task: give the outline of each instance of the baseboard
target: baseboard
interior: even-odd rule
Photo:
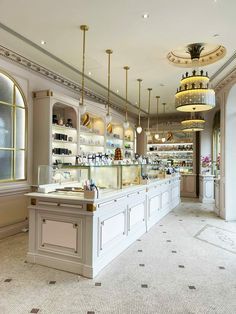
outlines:
[[[23,220],[25,221],[20,222],[10,225],[2,227],[0,227],[0,239],[2,239],[16,234],[21,232],[23,228],[27,228],[28,226],[28,220]]]

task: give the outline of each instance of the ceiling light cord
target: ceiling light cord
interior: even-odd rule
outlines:
[[[107,101],[107,114],[109,117],[110,113],[110,87],[111,75],[110,71],[111,73],[110,69],[111,59],[111,54],[114,52],[110,49],[107,49],[106,52],[108,55],[108,86]]]
[[[87,25],[81,25],[80,28],[83,32],[83,43],[82,60],[82,82],[81,99],[81,103],[83,107],[84,104],[84,93],[85,77],[85,49],[86,35],[86,31],[88,31],[88,29],[89,29]]]
[[[149,95],[148,110],[148,120],[147,129],[149,133],[150,127],[150,110],[151,98],[151,94],[152,88],[148,88]]]

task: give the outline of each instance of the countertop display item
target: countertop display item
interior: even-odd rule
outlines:
[[[69,127],[73,127],[72,119],[70,118],[68,118],[67,121],[66,125],[64,126]]]
[[[58,125],[63,126],[64,124],[64,122],[63,118],[59,118],[58,123]]]
[[[120,148],[116,148],[115,151],[114,160],[122,160],[123,158],[122,157],[122,153]]]
[[[58,115],[54,114],[52,120],[53,125],[54,124],[58,124],[58,121],[57,116]]]

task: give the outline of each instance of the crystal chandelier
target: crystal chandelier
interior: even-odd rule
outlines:
[[[214,90],[209,88],[209,80],[208,73],[203,71],[204,70],[199,71],[194,69],[191,75],[187,72],[183,75],[180,86],[177,90],[175,95],[175,99],[176,109],[183,112],[193,112],[206,111],[212,109],[215,105],[215,94]],[[187,46],[188,52],[191,56],[192,64],[198,66],[200,55],[204,47],[202,44],[197,43],[195,44],[191,44]]]
[[[181,130],[184,132],[192,132],[203,131],[204,129],[205,124],[205,120],[201,118],[194,117],[194,118],[183,120],[181,123]]]

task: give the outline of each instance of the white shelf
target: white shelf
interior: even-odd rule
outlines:
[[[104,145],[98,144],[92,144],[80,143],[80,146],[86,146],[99,147],[103,147],[104,149]]]
[[[104,135],[92,132],[80,131],[80,134],[83,135],[91,135],[95,136],[104,137]]]
[[[129,140],[125,140],[124,138],[124,142],[129,143],[134,143],[134,141]]]
[[[154,144],[149,143],[146,145],[153,146],[174,146],[189,145],[193,145],[193,143],[191,142],[187,143],[183,143],[179,142],[180,143],[152,143]]]
[[[72,155],[60,154],[52,154],[52,157],[74,157],[72,158],[76,157],[76,155]]]
[[[177,153],[183,154],[184,153],[190,153],[194,154],[193,153],[192,149],[191,151],[182,151],[178,150],[174,151],[175,150],[171,151],[161,151],[155,150],[153,151],[148,151],[148,153],[152,153],[161,154],[159,153],[163,154],[162,153],[166,154]]]
[[[71,144],[77,144],[77,142],[71,141],[56,140],[54,140],[53,138],[52,142],[55,143]]]
[[[54,124],[52,124],[52,128],[56,129],[65,130],[77,131],[77,129],[75,128],[63,126],[58,125]]]

